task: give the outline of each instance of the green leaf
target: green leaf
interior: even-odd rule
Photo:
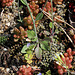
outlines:
[[[28,54],[23,55],[26,57],[28,57]]]
[[[43,13],[38,13],[36,17],[35,21],[40,20],[43,18]]]
[[[21,51],[21,53],[26,53],[27,48],[28,49],[27,45],[24,45]]]
[[[25,1],[23,0],[19,0],[25,5],[26,5]]]
[[[25,54],[25,59],[27,60],[31,60],[33,57],[33,55],[31,54]]]
[[[34,42],[37,41],[37,37],[34,38],[30,40]]]
[[[18,8],[21,9],[23,8],[23,5],[22,5]]]
[[[27,32],[28,38],[32,38],[35,37],[35,32],[32,30],[28,30]]]
[[[47,50],[46,49],[44,44],[40,44],[40,45],[43,50]]]
[[[31,53],[29,56],[29,59],[32,59],[33,57],[33,55]]]
[[[24,20],[18,20],[16,21],[22,22]]]
[[[50,29],[51,28],[52,28],[53,23],[51,21],[49,24]]]
[[[35,44],[31,44],[28,48],[27,45],[24,45],[21,51],[21,53],[27,53],[26,50],[31,50],[37,45]]]
[[[35,50],[36,57],[39,59],[42,59],[42,50],[39,46],[39,44],[37,44],[37,46]]]
[[[27,53],[28,54],[32,54],[32,51],[28,50]]]
[[[28,54],[26,54],[24,55],[26,60],[31,60],[29,59],[28,58]]]
[[[41,74],[44,75],[44,73]]]
[[[30,50],[32,50],[36,45],[37,44],[32,44],[27,48]]]
[[[52,14],[50,11],[48,12],[51,14]]]
[[[46,75],[51,75],[51,71],[49,69],[46,73]]]
[[[50,49],[48,45],[48,41],[44,41],[40,43],[41,48],[44,50],[49,50]]]

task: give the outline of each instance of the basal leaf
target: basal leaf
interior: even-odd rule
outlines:
[[[27,32],[28,38],[32,38],[35,37],[35,32],[32,30],[28,30]]]
[[[42,59],[42,51],[40,47],[39,48],[39,44],[37,44],[37,46],[35,50],[36,57],[39,59]]]
[[[30,60],[29,57],[29,56],[30,55],[26,54],[24,55],[26,60]]]
[[[31,50],[37,45],[35,44],[31,44],[31,45],[27,47],[27,45],[24,45],[21,51],[21,53],[27,53],[26,50]]]
[[[28,54],[23,55],[27,58],[28,56]]]
[[[35,20],[38,21],[36,20],[41,20],[43,17],[43,13],[38,13],[38,15],[37,15]]]
[[[40,44],[41,48],[44,50],[49,50],[48,41],[42,41]]]
[[[34,42],[37,41],[37,37],[36,37],[31,40],[32,41]]]
[[[44,50],[46,50],[46,48],[44,44],[40,44],[41,48]]]
[[[35,47],[35,44],[31,44],[28,49],[31,50]]]
[[[21,51],[21,53],[26,53],[27,48],[28,49],[27,45],[24,45]]]
[[[28,50],[27,53],[28,54],[32,54],[32,51]]]
[[[25,58],[28,62],[30,59],[26,57]]]

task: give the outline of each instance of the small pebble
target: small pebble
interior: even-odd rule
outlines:
[[[2,50],[7,51],[7,49],[5,48]]]
[[[11,70],[8,68],[6,68],[6,72],[9,72]]]
[[[5,24],[8,26],[10,26],[10,22],[9,22]]]

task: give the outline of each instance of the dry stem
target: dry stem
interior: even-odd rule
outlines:
[[[60,21],[71,27],[74,31],[75,29],[72,25],[71,25],[67,23],[67,22],[60,19],[56,17],[53,18],[58,19],[56,20]],[[51,14],[46,12],[40,8],[40,9],[44,14],[49,16],[49,17],[53,16]],[[51,21],[53,20],[51,19],[50,19]],[[62,17],[61,16],[61,18],[62,18]]]
[[[70,41],[73,45],[75,48],[75,46],[72,40],[69,36],[64,29],[65,28],[63,28],[58,24],[56,22],[52,23],[56,26],[60,27],[66,35]],[[51,16],[52,15],[48,13],[41,9],[40,10],[52,21]],[[74,28],[70,25],[64,21],[63,21],[60,19],[56,17],[54,17],[60,21],[64,22],[65,23],[75,30],[75,28]]]

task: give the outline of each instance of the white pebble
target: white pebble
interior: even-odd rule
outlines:
[[[11,70],[8,68],[6,68],[6,72],[9,72]]]
[[[5,49],[4,47],[4,51],[7,51],[6,47]]]
[[[10,26],[10,22],[9,22],[5,24],[8,26]]]

